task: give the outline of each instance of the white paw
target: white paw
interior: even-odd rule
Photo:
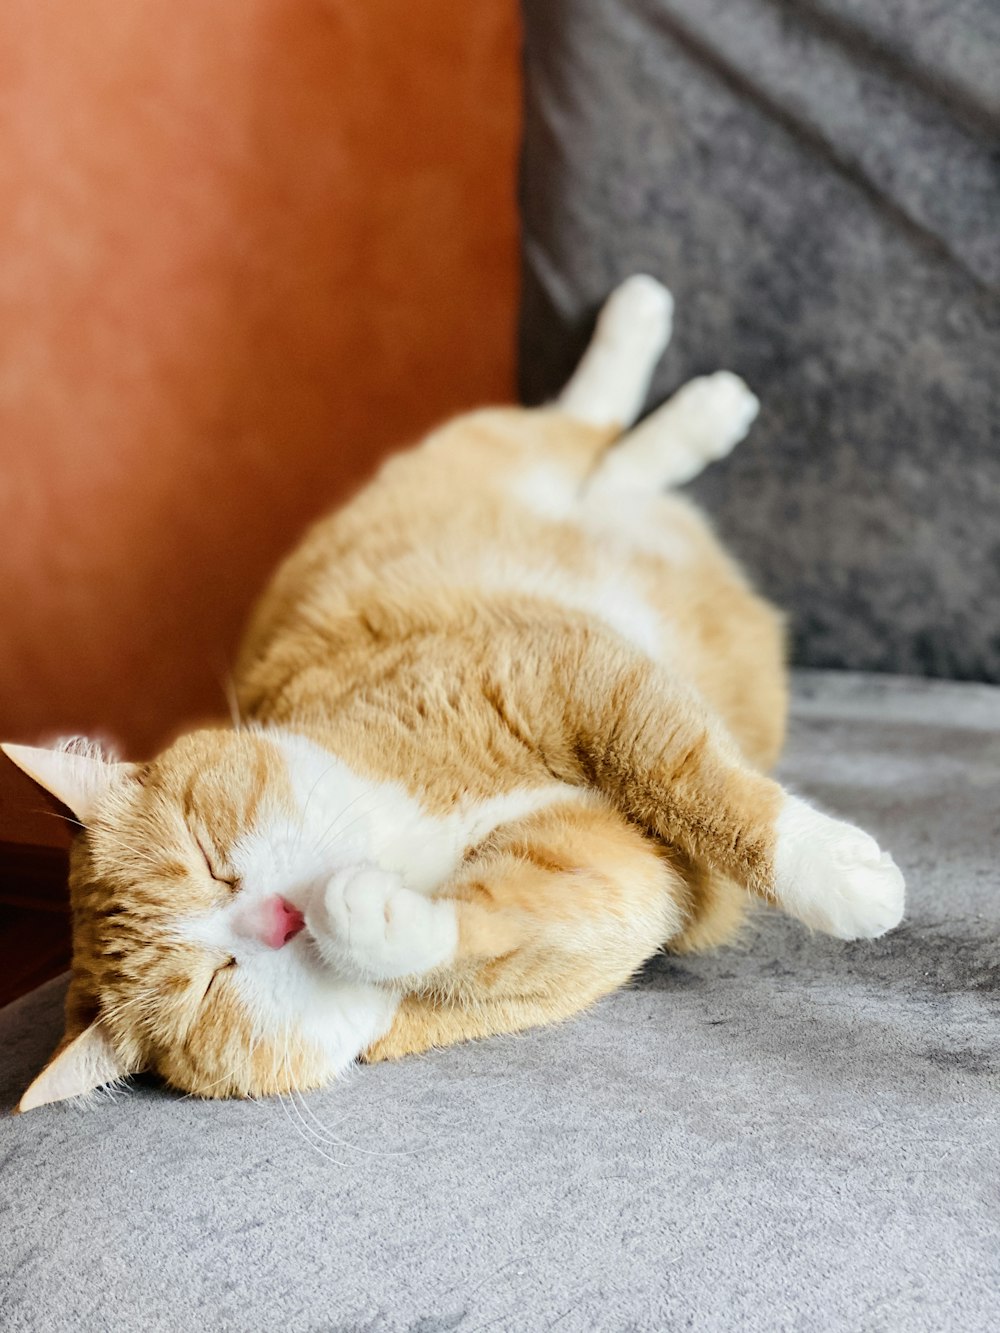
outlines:
[[[681,387],[670,401],[672,431],[704,461],[714,461],[726,456],[747,434],[759,411],[759,401],[742,379],[730,371],[720,371],[710,375],[696,378]]]
[[[870,835],[850,824],[822,814],[796,798],[789,797],[778,819],[775,858],[775,890],[781,906],[808,926],[842,939],[875,938],[898,925],[903,915],[905,890],[904,878],[892,858]]]
[[[599,316],[597,327],[598,336],[625,345],[632,343],[658,357],[669,341],[672,329],[674,301],[670,291],[653,277],[643,274],[636,274],[629,277],[614,290],[605,303]]]
[[[453,906],[448,902],[429,899],[406,888],[399,876],[373,865],[355,865],[336,871],[306,909],[305,922],[327,962],[334,968],[366,979],[387,981],[430,971],[453,958],[457,942],[457,924]]]
[[[599,314],[594,335],[579,365],[557,401],[563,411],[580,421],[596,426],[621,428],[635,422],[645,402],[652,374],[669,340],[672,331],[673,297],[658,281],[645,275],[634,275],[621,284],[608,298]]]

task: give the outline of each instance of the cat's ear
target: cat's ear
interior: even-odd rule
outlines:
[[[102,757],[97,746],[87,746],[87,752],[71,748],[44,748],[4,743],[0,748],[19,768],[71,810],[83,824],[87,823],[103,795],[122,778],[135,775],[138,771],[137,766],[108,760]]]
[[[48,1064],[27,1088],[17,1107],[18,1113],[87,1093],[125,1077],[129,1072],[117,1055],[102,1022],[98,1018],[75,1037],[60,1046]]]

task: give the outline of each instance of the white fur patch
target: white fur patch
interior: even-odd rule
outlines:
[[[605,487],[589,482],[582,491],[566,469],[540,462],[517,476],[510,484],[510,492],[515,501],[544,521],[572,523],[587,534],[603,562],[622,560],[637,552],[653,555],[674,564],[689,563],[692,553],[691,543],[672,521],[679,498],[661,494],[652,478],[645,474],[641,485],[624,487]]]
[[[612,495],[589,487],[579,503],[579,522],[605,560],[609,552],[619,554],[623,561],[636,554],[650,555],[676,566],[690,564],[694,554],[692,543],[686,532],[681,530],[678,519],[686,502],[680,498],[645,489]]]
[[[670,292],[652,277],[639,274],[628,278],[611,294],[600,313],[593,337],[579,365],[559,398],[559,406],[569,415],[580,421],[598,426],[629,425],[637,418],[645,402],[652,374],[670,338],[674,303]]]
[[[663,622],[642,596],[624,562],[613,558],[601,561],[602,569],[600,576],[590,576],[583,572],[575,574],[554,564],[527,564],[511,553],[503,552],[484,564],[479,571],[479,580],[484,590],[494,593],[506,593],[551,601],[564,608],[596,617],[650,657],[659,658],[663,656],[667,631]]]
[[[851,824],[824,815],[797,797],[787,797],[778,818],[775,857],[775,890],[782,908],[809,926],[842,939],[875,938],[898,925],[903,915],[905,887],[903,877],[890,855],[882,850],[871,836]]]
[[[563,798],[573,790],[559,783],[508,793],[483,802],[471,801],[457,805],[446,817],[430,815],[399,783],[373,782],[353,772],[343,761],[304,737],[283,730],[274,736],[285,757],[297,804],[293,845],[298,866],[312,858],[325,876],[347,865],[372,864],[400,875],[408,888],[422,894],[434,891],[454,873],[467,850],[501,824],[524,817]],[[273,825],[261,826],[254,836],[273,851]]]
[[[572,571],[552,563],[528,563],[510,550],[495,551],[481,567],[479,577],[485,589],[542,598],[597,617],[650,657],[661,661],[671,649],[670,625],[652,608],[640,590],[630,561],[636,554],[651,555],[674,564],[688,563],[693,555],[690,540],[671,524],[670,501],[655,493],[608,496],[590,489],[582,495],[562,469],[540,463],[511,482],[512,498],[545,521],[571,523],[585,534],[593,552],[592,564],[600,572]]]
[[[666,629],[661,619],[635,589],[624,579],[620,580],[606,579],[584,591],[579,604],[581,609],[588,610],[653,659],[663,658],[665,647]]]
[[[569,471],[556,465],[539,462],[516,476],[510,484],[511,493],[516,501],[531,512],[544,520],[558,522],[578,519],[581,493],[577,482]]]
[[[388,982],[431,972],[454,958],[458,942],[457,914],[452,902],[427,897],[406,888],[400,876],[375,866],[355,866],[334,873],[321,893],[314,895],[306,914],[307,926],[324,958],[335,971],[369,980]]]
[[[758,400],[741,378],[730,372],[723,371],[690,380],[605,455],[588,485],[596,492],[658,490],[680,486],[696,477],[708,464],[727,455],[746,436],[760,409]]]
[[[328,966],[313,941],[303,932],[281,949],[242,957],[232,977],[250,1013],[256,1030],[275,1039],[301,1037],[323,1052],[328,1062],[329,1076],[334,1077],[350,1066],[365,1049],[388,1030],[399,1004],[399,997],[376,985],[339,975]]]

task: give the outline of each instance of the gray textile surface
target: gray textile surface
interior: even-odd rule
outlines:
[[[692,375],[725,366],[743,374],[763,399],[763,415],[748,441],[695,487],[727,538],[779,605],[791,611],[796,661],[802,663],[1000,681],[1000,8],[989,0],[599,0],[525,0],[527,89],[522,191],[524,287],[521,339],[521,390],[529,402],[554,394],[577,358],[600,300],[625,274],[644,269],[664,279],[678,297],[675,340],[655,388],[659,397]]]
[[[820,674],[800,678],[785,775],[835,810],[862,820],[895,851],[911,882],[908,922],[885,941],[839,945],[769,914],[749,949],[679,962],[659,958],[635,985],[568,1025],[362,1070],[344,1084],[306,1099],[333,1141],[310,1147],[296,1123],[300,1113],[273,1103],[200,1104],[149,1086],[85,1110],[56,1107],[0,1121],[0,1325],[7,1333],[91,1330],[284,1329],[399,1333],[671,1330],[993,1332],[1000,1312],[1000,953],[1000,688]],[[55,1041],[63,983],[45,986],[0,1014],[0,1103],[10,1105]]]

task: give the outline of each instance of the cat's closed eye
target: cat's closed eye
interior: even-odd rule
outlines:
[[[238,891],[240,884],[239,877],[222,869],[210,855],[201,839],[196,836],[195,841],[204,860],[207,868],[213,880],[228,887],[234,892]]]

